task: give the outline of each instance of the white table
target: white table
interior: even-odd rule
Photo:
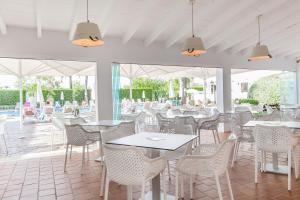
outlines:
[[[142,132],[137,134],[136,134],[125,137],[107,142],[107,144],[121,145],[130,146],[142,147],[143,148],[148,148],[152,150],[151,157],[155,158],[160,156],[160,150],[165,150],[174,151],[198,137],[195,135],[172,134],[168,134],[152,132]],[[146,195],[146,199],[159,200],[161,199],[160,184],[160,175],[157,175],[152,181],[152,191]],[[175,200],[174,196],[167,195],[167,200]]]
[[[109,128],[114,127],[119,125],[123,122],[129,122],[131,121],[123,120],[99,120],[101,121],[90,122],[82,124],[80,125],[85,126],[93,126],[100,127]]]
[[[288,121],[249,121],[243,126],[246,127],[255,127],[256,125],[271,126],[285,126],[292,129],[300,129],[300,122]],[[266,170],[270,172],[282,174],[287,174],[288,172],[288,170],[286,166],[282,166],[278,165],[278,155],[277,153],[273,153],[272,156],[273,159],[272,164],[267,164],[266,166]]]
[[[176,115],[172,114],[166,114],[166,118],[169,119],[175,119],[175,117],[190,117],[190,116],[194,118],[196,120],[205,119],[210,117],[210,115],[202,114],[193,115],[189,115],[177,114],[178,115],[174,114]]]

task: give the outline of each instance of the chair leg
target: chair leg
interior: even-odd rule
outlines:
[[[87,159],[89,162],[89,145],[87,145]]]
[[[141,200],[145,200],[145,181],[143,181],[141,191]]]
[[[163,191],[163,199],[166,200],[167,200],[167,194],[166,196],[167,192],[166,194],[167,190],[167,187],[165,179],[165,174],[163,170],[161,175],[162,177]]]
[[[232,200],[234,200],[234,198],[231,185],[229,174],[227,169],[226,171],[226,175],[228,187],[229,188],[230,198]]]
[[[100,197],[103,197],[103,195],[105,184],[106,174],[106,170],[105,165],[102,165],[101,179],[100,190]]]
[[[170,182],[171,180],[170,166],[169,161],[167,161],[167,167],[169,179]]]
[[[218,143],[220,143],[220,139],[217,128],[215,131],[215,132]]]
[[[258,181],[257,179],[258,173],[258,150],[256,146],[255,148],[255,156],[254,154],[255,158],[255,164],[254,162],[255,166],[255,183],[259,182]]]
[[[132,200],[132,186],[127,186],[127,200]]]
[[[175,177],[175,200],[178,200],[179,194],[179,174],[176,170]]]
[[[214,142],[216,145],[217,141],[216,143],[216,138],[214,130],[212,130],[213,135],[214,139]]]
[[[215,173],[215,179],[217,187],[219,198],[221,200],[223,200],[222,193],[221,189],[218,175]]]
[[[105,184],[105,187],[104,200],[108,200],[109,186],[110,181],[107,177]]]
[[[288,152],[288,189],[290,192],[291,188],[291,148]]]
[[[70,153],[69,157],[71,160],[72,152],[72,145],[70,145]]]
[[[65,156],[64,167],[64,172],[66,172],[67,156],[68,154],[68,149],[69,145],[67,143],[66,148]]]
[[[183,200],[184,198],[184,187],[183,186],[184,178],[183,173],[180,178],[180,195]]]
[[[193,176],[190,176],[189,180],[190,178],[190,199],[193,199]]]
[[[85,146],[83,146],[82,149],[82,163],[81,170],[81,174],[83,174],[83,169],[85,161]]]
[[[8,150],[6,141],[4,133],[2,135],[5,148],[6,152],[6,155],[8,155]]]
[[[235,141],[233,151],[232,158],[231,167],[233,168],[234,167],[235,157],[236,156],[235,153],[236,155],[237,141]]]

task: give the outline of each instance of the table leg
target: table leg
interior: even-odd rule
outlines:
[[[152,180],[152,199],[155,200],[160,200],[160,174],[159,174],[154,178]],[[151,152],[151,158],[155,158],[160,156],[160,151],[158,150],[153,149]]]
[[[272,153],[272,158],[273,168],[274,170],[278,170],[279,169],[278,166],[278,154],[276,153]]]

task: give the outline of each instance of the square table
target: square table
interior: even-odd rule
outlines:
[[[243,126],[246,127],[255,127],[256,125],[271,126],[285,126],[291,129],[300,129],[300,122],[292,121],[249,121]],[[278,155],[277,153],[273,153],[272,156],[272,164],[267,164],[266,166],[266,170],[270,172],[282,174],[286,174],[288,173],[288,169],[286,166],[282,166],[278,165]]]
[[[152,159],[160,156],[160,150],[165,150],[174,151],[188,143],[197,138],[198,136],[194,135],[174,134],[168,134],[156,132],[140,132],[142,133],[135,134],[107,142],[107,144],[122,145],[129,146],[133,146],[145,148],[148,148],[152,150],[151,155]],[[146,199],[161,200],[160,185],[160,175],[157,175],[152,181],[152,188],[153,192],[146,195]],[[168,195],[167,200],[175,198],[169,195]]]

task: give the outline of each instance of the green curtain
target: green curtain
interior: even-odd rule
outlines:
[[[115,120],[119,120],[121,116],[121,110],[120,93],[120,64],[118,63],[112,63],[112,86],[113,104],[113,119]]]

